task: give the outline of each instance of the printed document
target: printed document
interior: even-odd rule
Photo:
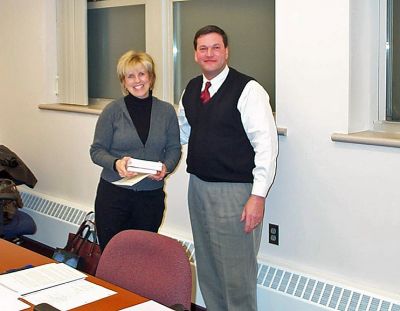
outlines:
[[[40,290],[58,285],[76,280],[86,278],[85,274],[69,266],[62,263],[51,263],[43,265],[11,273],[0,275],[0,284],[17,293],[23,295]]]
[[[22,298],[35,305],[45,302],[61,310],[69,310],[88,303],[116,294],[116,292],[85,280],[75,280],[77,281],[70,282],[26,295]]]

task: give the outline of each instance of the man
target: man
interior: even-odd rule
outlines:
[[[194,58],[203,73],[189,82],[182,96],[178,116],[181,128],[181,143],[188,143],[187,170],[190,175],[188,201],[195,246],[198,277],[201,291],[208,311],[246,311],[257,310],[256,286],[257,270],[257,255],[260,243],[265,202],[265,198],[274,179],[277,153],[277,133],[267,93],[259,83],[227,65],[229,52],[227,34],[217,26],[210,25],[199,29],[194,38]]]

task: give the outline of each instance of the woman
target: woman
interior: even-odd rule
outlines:
[[[181,148],[179,136],[179,127],[175,111],[172,105],[153,96],[152,91],[156,79],[153,59],[149,55],[143,52],[128,51],[118,60],[117,71],[124,96],[112,102],[105,107],[97,122],[93,143],[90,149],[90,153],[92,161],[103,168],[97,191],[95,203],[95,216],[100,246],[102,250],[113,236],[119,232],[128,229],[137,229],[157,232],[162,220],[165,207],[164,201],[165,195],[163,189],[165,176],[174,170],[181,156]],[[120,186],[111,183],[125,177],[134,177],[136,173],[127,171],[127,161],[132,158],[158,162],[162,162],[162,170],[145,178],[132,186]]]

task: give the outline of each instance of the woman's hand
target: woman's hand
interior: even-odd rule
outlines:
[[[137,175],[137,173],[127,171],[127,169],[128,161],[132,158],[128,157],[124,157],[118,160],[117,159],[115,166],[118,173],[121,178],[127,177],[129,178],[133,177]]]
[[[162,170],[157,172],[157,174],[150,175],[147,177],[153,180],[160,181],[162,181],[163,180],[167,173],[167,170],[165,164],[162,164]]]

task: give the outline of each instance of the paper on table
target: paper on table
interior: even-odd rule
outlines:
[[[16,292],[20,295],[24,295],[36,291],[61,284],[79,279],[83,279],[87,276],[83,273],[62,263],[51,263],[39,266],[28,269],[6,274],[0,275],[0,284]]]
[[[116,185],[131,186],[139,182],[148,176],[150,174],[139,174],[133,177],[129,178],[126,177],[121,179],[117,181],[111,182]]]
[[[0,306],[1,304],[1,310],[18,311],[26,309],[30,307],[30,306],[23,302],[19,300],[18,299],[19,295],[13,291],[12,291],[6,287],[0,286],[0,293],[1,301]]]
[[[77,280],[75,281],[49,288],[23,296],[23,298],[34,305],[45,302],[61,310],[69,310],[88,303],[116,294],[116,292],[85,280]]]
[[[150,300],[150,301],[145,302],[137,305],[122,309],[119,311],[165,311],[171,311],[171,309],[154,301]]]

